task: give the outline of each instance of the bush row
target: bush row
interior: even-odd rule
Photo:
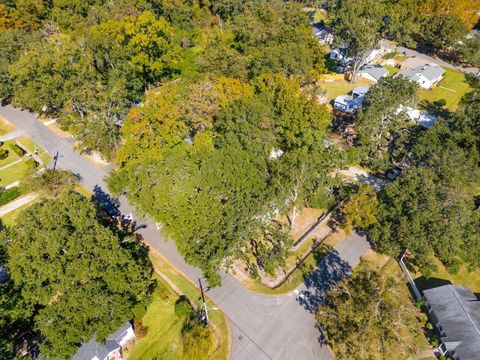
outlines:
[[[12,187],[12,188],[4,190],[0,192],[0,206],[4,205],[17,198],[22,194],[19,188],[20,187]]]

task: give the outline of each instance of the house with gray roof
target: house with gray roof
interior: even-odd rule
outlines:
[[[389,72],[387,69],[382,66],[378,64],[366,64],[358,73],[358,75],[365,79],[370,81],[374,83],[378,82],[381,78],[388,76]]]
[[[105,360],[122,359],[122,355],[123,347],[131,340],[135,337],[134,331],[130,322],[127,322],[121,327],[114,332],[114,333],[107,337],[104,343],[97,342],[94,335],[88,342],[82,344],[78,349],[76,354],[70,360]]]
[[[471,360],[480,359],[480,302],[470,289],[462,286],[454,285],[446,285],[422,291],[431,321],[436,327],[441,336],[442,343],[439,348],[443,355],[448,355],[454,359],[467,360]]]
[[[344,95],[337,96],[334,100],[334,105],[333,103],[335,109],[348,114],[353,114],[358,111],[361,107],[365,96],[368,92],[370,88],[363,86],[358,86],[352,90],[352,96]]]
[[[410,81],[416,82],[421,88],[428,89],[435,84],[440,82],[442,80],[445,70],[439,66],[434,64],[426,64],[416,68],[412,70],[404,69],[395,74],[394,78],[402,76]]]

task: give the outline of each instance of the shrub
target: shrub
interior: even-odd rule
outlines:
[[[26,160],[25,164],[30,168],[34,168],[38,166],[37,162],[35,161],[31,158],[30,158]]]
[[[181,319],[188,319],[192,317],[194,313],[193,309],[187,297],[183,296],[178,297],[180,298],[175,302],[175,315]]]
[[[9,146],[18,156],[22,156],[26,153],[25,152],[22,148],[17,145],[13,143],[12,142]]]
[[[21,190],[17,187],[13,187],[11,188],[0,192],[0,206],[1,206],[10,202],[17,198],[21,195]]]
[[[141,339],[148,335],[148,328],[144,326],[143,325],[141,320],[137,318],[134,318],[133,328],[136,337]]]
[[[5,149],[0,149],[0,160],[3,160],[7,158],[9,154],[9,150]]]
[[[212,333],[210,327],[206,326],[202,324],[197,324],[189,331],[183,334],[182,340],[183,348],[183,359],[188,360],[194,360],[203,358],[207,358],[212,346]]]

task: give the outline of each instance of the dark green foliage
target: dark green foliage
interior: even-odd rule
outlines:
[[[409,119],[406,113],[407,107],[415,107],[417,98],[416,92],[417,88],[416,84],[401,77],[382,79],[374,86],[370,90],[366,96],[362,108],[358,112],[355,117],[356,122],[355,129],[357,133],[357,143],[362,149],[367,157],[366,161],[372,164],[375,160],[377,165],[383,161],[385,165],[378,165],[373,168],[384,170],[388,165],[389,157],[402,146],[402,140],[407,141],[410,124]],[[399,111],[400,106],[403,106],[403,111]]]
[[[21,52],[27,48],[30,44],[40,39],[40,35],[36,32],[32,33],[28,33],[27,31],[19,29],[9,29],[4,31],[0,31],[0,47],[2,51],[0,55],[0,97],[7,98],[11,96],[13,92],[12,83],[9,74],[9,67],[17,61]]]
[[[475,92],[466,97],[459,109],[450,119],[440,121],[419,138],[413,152],[420,167],[409,170],[405,176],[387,186],[379,195],[378,223],[371,228],[370,236],[381,250],[396,256],[406,249],[414,255],[412,262],[426,273],[434,269],[433,256],[439,258],[451,272],[455,272],[459,267],[461,261],[466,262],[471,269],[479,267],[480,246],[479,218],[476,210],[475,197],[479,184],[479,175],[478,137],[477,128],[468,126],[477,120],[478,114],[475,110],[478,106],[477,101],[469,101],[475,98]]]
[[[426,43],[435,49],[440,50],[450,50],[453,48],[458,46],[458,42],[462,40],[468,31],[467,27],[459,17],[449,14],[442,15],[435,15],[426,19],[425,23],[422,30],[422,37]]]
[[[194,311],[191,304],[188,299],[184,296],[180,296],[175,303],[175,315],[178,317],[183,320],[192,318],[194,315]]]
[[[269,72],[281,72],[287,75],[297,75],[308,78],[311,74],[322,72],[324,67],[323,51],[312,36],[307,17],[302,11],[301,7],[293,3],[287,5],[282,1],[277,0],[271,1],[262,0],[241,2],[236,1],[213,5],[214,11],[231,20],[226,23],[223,31],[213,31],[209,36],[209,45],[198,60],[201,68],[205,71],[221,75],[242,78],[250,78]]]
[[[0,152],[0,160],[3,160],[7,158],[9,154],[9,150],[5,149],[1,149]]]
[[[25,152],[22,148],[17,145],[13,143],[10,143],[9,145],[10,149],[16,153],[17,155],[21,157],[22,156],[26,153]]]
[[[319,326],[325,331],[328,343],[332,346],[336,359],[372,359],[407,358],[419,351],[416,339],[421,331],[421,327],[416,315],[417,310],[406,299],[410,299],[404,284],[404,280],[400,273],[389,275],[379,273],[372,269],[365,263],[361,263],[359,268],[355,270],[351,278],[345,279],[326,292],[326,302],[321,305],[316,315]]]
[[[150,287],[151,265],[141,250],[132,239],[120,238],[116,233],[100,224],[96,219],[96,210],[89,200],[77,193],[68,192],[55,199],[36,204],[19,215],[15,227],[8,229],[8,269],[15,286],[21,289],[21,295],[25,302],[37,309],[34,317],[35,327],[45,337],[40,346],[43,355],[67,360],[73,354],[84,339],[89,339],[95,334],[100,341],[125,322],[133,317],[132,310],[135,305],[143,301],[148,295]]]
[[[74,186],[78,184],[78,177],[69,171],[63,170],[58,170],[46,169],[40,173],[32,170],[27,176],[22,179],[21,186],[24,190],[24,192],[38,192],[47,197],[57,196],[62,192],[66,190],[73,189]]]
[[[4,205],[15,199],[21,195],[22,193],[19,188],[20,187],[14,187],[7,189],[0,192],[0,206]]]
[[[154,93],[149,94],[144,107],[133,110],[124,126],[127,141],[119,153],[119,170],[107,179],[117,194],[126,190],[129,198],[163,225],[164,232],[176,241],[178,249],[188,262],[201,268],[212,286],[219,283],[218,271],[230,259],[239,255],[240,251],[260,234],[265,234],[262,230],[271,220],[270,209],[284,210],[289,188],[281,187],[283,173],[290,173],[292,181],[282,183],[294,186],[297,157],[291,154],[301,151],[304,161],[312,165],[312,171],[302,173],[309,187],[302,189],[302,202],[297,201],[295,206],[303,206],[328,193],[328,169],[320,167],[313,169],[314,164],[322,163],[329,155],[323,152],[323,139],[330,117],[325,108],[302,94],[297,80],[287,80],[282,76],[265,76],[248,84],[231,79],[223,79],[217,83],[203,80],[194,83],[182,82],[171,83]],[[279,237],[263,248],[264,263],[280,264],[288,252],[288,242]],[[281,149],[286,153],[278,159],[270,159],[271,149]],[[189,135],[188,128],[193,136],[193,141],[184,141]]]

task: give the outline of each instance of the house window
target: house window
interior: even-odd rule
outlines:
[[[444,330],[442,326],[439,324],[436,325],[438,330],[440,333],[441,334],[443,335],[444,334]]]

